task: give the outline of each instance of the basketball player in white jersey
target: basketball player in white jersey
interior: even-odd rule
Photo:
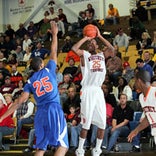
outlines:
[[[106,70],[104,53],[103,52],[99,52],[97,53],[96,51],[98,47],[96,40],[90,37],[83,36],[85,37],[75,44],[72,48],[73,51],[80,56],[81,60],[81,66],[82,76],[83,78],[81,82],[82,88],[80,92],[81,102],[81,119],[82,129],[80,133],[78,150],[77,148],[76,152],[76,156],[84,156],[84,151],[83,147],[87,134],[88,130],[90,129],[90,125],[93,124],[97,126],[98,128],[96,144],[96,146],[92,151],[92,155],[95,156],[99,156],[101,153],[101,146],[104,135],[104,131],[106,124],[106,110],[105,101],[101,87],[105,79]],[[105,39],[103,37],[100,33],[98,27],[97,29],[97,38],[101,40],[102,41],[104,45],[108,47],[110,52],[110,55],[114,55],[114,47]],[[88,50],[89,51],[79,49],[87,40],[88,42],[87,46]],[[108,56],[108,49],[107,51],[107,58]]]
[[[143,71],[140,71],[136,74],[135,79],[136,80],[135,82],[136,88],[142,92],[139,97],[139,100],[141,104],[143,111],[143,112],[145,116],[141,123],[129,134],[128,139],[129,142],[132,142],[133,138],[141,131],[150,125],[151,129],[151,135],[154,136],[154,140],[156,145],[156,87],[152,87],[150,83],[151,77],[148,71],[141,70]]]

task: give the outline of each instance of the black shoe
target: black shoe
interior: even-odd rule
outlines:
[[[140,152],[140,148],[138,148],[134,146],[133,146],[131,151],[129,152]]]
[[[27,153],[32,152],[34,149],[30,147],[27,148],[22,151],[25,153]]]

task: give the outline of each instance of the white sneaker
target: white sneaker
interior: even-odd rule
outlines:
[[[82,149],[83,150],[78,149],[77,148],[75,152],[76,156],[84,156],[85,151]]]
[[[94,148],[93,148],[92,152],[92,156],[100,156],[100,155],[102,152],[101,148],[100,150],[98,150]]]

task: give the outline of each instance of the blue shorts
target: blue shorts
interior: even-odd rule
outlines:
[[[48,145],[56,147],[60,146],[68,148],[69,146],[68,141],[68,137],[66,120],[64,116],[64,113],[60,105],[61,104],[53,103],[51,104],[47,104],[43,106],[39,106],[35,115],[35,129],[36,143],[35,148],[39,149],[46,150]]]

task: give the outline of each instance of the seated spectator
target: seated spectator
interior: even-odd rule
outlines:
[[[32,41],[27,33],[26,35],[25,33],[23,43],[23,48],[22,48],[24,52],[25,52],[28,47],[32,42]]]
[[[129,44],[129,39],[127,35],[128,34],[125,34],[122,28],[120,28],[117,30],[117,34],[113,40],[113,45],[117,45],[120,49],[120,47],[125,47],[125,51],[127,52]]]
[[[71,78],[71,74],[66,73],[66,74],[63,75],[63,81],[62,82],[58,84],[58,86],[60,97],[60,102],[63,107],[63,104],[66,100],[68,98],[67,94],[68,92],[68,88],[72,86],[75,87],[75,85],[76,84],[72,83]]]
[[[10,114],[9,116],[4,119],[4,120],[0,122],[0,151],[4,150],[5,148],[2,141],[3,141],[2,138],[3,140],[3,136],[10,135],[12,135],[14,133],[15,127],[13,120]],[[0,99],[0,118],[8,109],[8,107],[4,104],[2,99]]]
[[[9,93],[7,94],[12,94],[13,91],[16,87],[16,85],[11,83],[11,79],[10,76],[6,76],[5,79],[5,81],[4,86],[3,84],[0,88],[0,93],[4,95],[4,94]]]
[[[146,31],[144,24],[139,20],[137,16],[132,17],[134,18],[130,18],[129,22],[130,30],[130,37],[133,39],[139,39],[140,41],[142,33]]]
[[[70,112],[69,110],[69,106],[71,106],[71,105],[75,107],[76,109],[76,110],[80,108],[80,95],[76,93],[76,88],[74,86],[70,86],[68,89],[68,91],[67,98],[63,104],[63,110],[66,117]]]
[[[71,36],[66,36],[65,40],[64,38],[64,43],[61,49],[61,51],[66,53],[70,51],[74,43],[72,41],[70,37]]]
[[[22,125],[25,124],[33,124],[34,122],[34,118],[33,114],[34,110],[34,104],[30,101],[28,100],[26,101],[14,112],[13,117],[17,117],[17,138],[19,138],[21,130],[22,130]],[[18,91],[14,96],[14,100],[18,100],[17,99],[22,93],[22,91]]]
[[[120,95],[122,94],[126,94],[127,98],[126,96],[126,101],[131,101],[132,99],[132,90],[128,84],[127,80],[123,77],[119,77],[118,82],[118,86],[113,88],[115,89],[113,91],[117,102],[119,102]]]
[[[137,58],[139,59],[136,59],[136,65],[139,71],[140,70],[145,70],[149,72],[151,77],[153,76],[153,71],[152,67],[148,64],[144,63],[144,62],[141,58]]]
[[[0,69],[0,88],[3,84],[4,86],[4,80],[5,78],[2,71]]]
[[[20,91],[23,91],[23,86],[24,88],[25,82],[23,80],[19,80],[17,86],[18,87],[14,89],[12,93],[12,96],[13,98],[15,94]]]
[[[154,31],[153,34],[153,39],[151,44],[151,48],[155,49],[154,50],[154,54],[156,54],[156,31]]]
[[[17,66],[16,65],[12,65],[11,78],[10,76],[11,82],[11,83],[17,86],[20,80],[23,80],[23,77],[21,73],[17,70]]]
[[[0,70],[3,74],[4,78],[9,75],[10,75],[10,71],[7,69],[6,69],[4,61],[4,57],[3,59],[0,59]]]
[[[134,112],[127,104],[127,95],[125,94],[121,94],[120,97],[120,101],[118,106],[114,109],[112,119],[112,126],[105,130],[104,142],[107,144],[103,145],[106,147],[106,151],[103,151],[105,155],[106,153],[108,154],[114,147],[116,143],[118,138],[122,136],[123,137],[127,137],[130,132],[129,125],[129,121],[131,121],[133,120],[133,116]]]
[[[136,46],[137,50],[142,51],[145,49],[147,49],[151,47],[151,45],[152,41],[150,36],[148,32],[143,32],[141,36],[141,39],[137,42]]]
[[[132,69],[129,63],[130,62],[125,61],[123,64],[122,78],[123,77],[124,77],[128,83],[129,83],[129,82],[134,76],[134,69]]]
[[[113,6],[113,4],[109,4],[109,7],[106,18],[105,19],[105,25],[107,25],[109,23],[117,24],[119,21],[119,14],[118,9]]]
[[[14,55],[15,53],[17,57],[16,58],[18,64],[20,65],[20,62],[23,61],[23,56],[24,58],[23,53],[23,51],[21,46],[17,46],[15,50],[14,52],[13,50]]]
[[[104,82],[102,85],[102,90],[103,90],[106,103],[110,104],[114,109],[117,105],[117,102],[115,97],[113,93],[111,92],[113,91],[112,84],[110,83]]]
[[[15,32],[13,28],[12,28],[10,24],[7,24],[7,30],[5,32],[6,36],[9,36],[11,41],[13,41],[13,40],[15,37]]]
[[[7,107],[10,108],[12,106],[13,102],[13,98],[12,94],[4,94],[4,96],[6,103]],[[13,115],[13,114],[12,113],[12,115]]]
[[[18,65],[17,56],[14,52],[10,54],[8,60],[8,64],[11,66],[16,64],[17,65]]]
[[[26,62],[27,64],[27,66],[30,62],[31,54],[33,46],[31,43],[26,49],[25,53],[23,57],[23,62]]]
[[[152,55],[147,49],[145,52],[144,50],[143,56],[143,60],[145,64],[149,64],[153,69],[154,62],[151,58],[151,54]]]
[[[106,65],[107,71],[111,81],[112,81],[113,85],[116,86],[117,85],[117,81],[118,77],[122,75],[122,60],[118,57],[115,55],[115,56],[108,58],[107,63],[106,61]]]
[[[63,76],[61,72],[59,72],[60,66],[59,68],[59,64],[58,66],[57,64],[56,73],[57,84],[61,83],[63,80]]]
[[[72,78],[77,71],[77,67],[75,65],[75,60],[73,58],[69,58],[68,62],[69,66],[65,67],[65,68],[62,73],[63,75],[67,73],[70,74],[71,74]]]
[[[47,49],[43,47],[43,42],[39,40],[39,41],[36,42],[36,46],[34,50],[32,51],[31,58],[36,57],[40,57],[44,60],[49,54],[50,51]]]
[[[90,14],[90,15],[94,20],[95,14],[95,10],[92,5],[93,4],[89,3],[87,5],[87,9],[85,10],[89,10]]]
[[[55,12],[54,7],[51,6],[49,9],[49,13],[51,14],[49,14],[50,20],[54,20],[58,15],[58,14],[59,13]]]
[[[69,58],[73,58],[75,62],[80,62],[80,57],[71,50],[67,53],[66,58],[66,62],[67,62],[71,59]]]

